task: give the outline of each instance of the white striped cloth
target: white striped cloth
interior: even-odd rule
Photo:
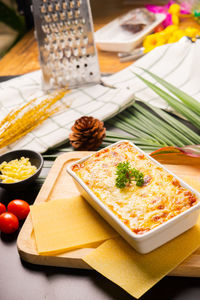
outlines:
[[[13,149],[31,149],[42,153],[48,149],[59,144],[67,139],[71,128],[75,120],[84,115],[89,115],[104,120],[110,118],[124,109],[132,103],[133,99],[138,98],[164,109],[169,109],[168,105],[153,92],[148,88],[134,75],[134,72],[141,74],[152,82],[156,82],[146,74],[138,67],[143,67],[153,72],[177,86],[196,98],[200,101],[200,68],[198,67],[200,60],[200,41],[193,43],[186,39],[180,43],[171,44],[158,47],[140,59],[129,67],[109,77],[103,78],[103,81],[107,87],[98,84],[93,86],[81,88],[74,90],[65,96],[61,101],[65,104],[71,103],[70,108],[61,111],[50,118],[37,128],[13,144],[1,150],[3,152]],[[19,77],[0,84],[0,122],[11,109],[23,104],[33,98],[43,95],[41,84],[41,72],[37,71]],[[107,86],[114,86],[112,88]]]

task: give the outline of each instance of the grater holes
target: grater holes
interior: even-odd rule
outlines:
[[[46,13],[46,9],[45,5],[41,5],[40,8],[41,13]]]
[[[76,19],[72,21],[72,24],[76,25],[74,26],[78,25],[78,20]]]
[[[63,51],[60,49],[58,49],[57,53],[57,57],[59,60],[63,58]]]
[[[86,53],[86,48],[85,47],[81,47],[81,49],[80,50],[82,55],[85,55]]]
[[[50,33],[50,29],[49,29],[48,25],[42,25],[42,29],[44,33],[49,34]]]
[[[73,13],[72,12],[69,8],[67,11],[67,14],[68,18],[72,18]]]
[[[82,0],[78,0],[77,3],[77,7],[80,7],[82,3]]]
[[[62,9],[66,10],[68,6],[68,3],[67,2],[63,2],[62,5]]]
[[[84,67],[87,68],[88,66],[87,62],[86,64],[85,62]]]
[[[78,18],[80,15],[80,9],[78,8],[77,7],[74,11],[75,18]]]
[[[76,68],[79,69],[80,67],[80,65],[76,65]]]
[[[49,26],[51,30],[51,32],[58,33],[59,31],[59,30],[56,24],[52,23],[49,25]]]
[[[56,50],[57,48],[57,41],[55,40],[53,40],[52,43],[53,48]]]
[[[56,21],[54,22],[58,21],[58,14],[57,13],[53,13],[52,16],[53,21]]]
[[[65,20],[66,19],[65,12],[60,12],[60,18],[61,20]],[[68,17],[69,17],[69,16],[68,15]]]
[[[58,41],[60,38],[60,33],[56,32],[54,32],[54,38]]]
[[[70,31],[69,31],[71,35],[75,35],[76,32],[75,31],[73,28],[70,28]]]
[[[47,6],[48,10],[48,12],[53,12],[53,6],[50,2]]]
[[[93,76],[93,72],[90,72],[89,75],[92,76]]]
[[[88,38],[89,37],[85,36],[83,38],[83,44],[86,45],[88,44]]]
[[[56,1],[55,4],[55,9],[56,11],[60,11],[61,7],[59,2]]]
[[[50,14],[46,13],[44,15],[44,20],[48,23],[50,23],[52,21],[51,18]]]
[[[64,55],[65,53],[66,57],[69,57],[67,58],[71,57],[71,52],[70,48],[68,48],[64,50]]]
[[[71,48],[73,46],[73,42],[72,38],[68,38],[68,44]]]
[[[64,48],[65,46],[65,41],[62,37],[60,40],[60,44],[61,48]]]
[[[58,21],[57,26],[60,31],[63,31],[64,25],[64,23],[63,22],[59,22]]]
[[[49,51],[50,49],[50,44],[49,43],[45,43],[44,46],[45,50]]]
[[[81,35],[83,33],[83,29],[80,25],[77,29],[79,34]]]
[[[79,52],[78,48],[74,48],[73,51],[74,56],[76,56],[77,57],[79,53]]]
[[[75,4],[74,0],[69,0],[69,5],[71,9],[74,8]]]
[[[80,44],[80,39],[81,38],[77,37],[75,39],[75,43],[78,47]]]

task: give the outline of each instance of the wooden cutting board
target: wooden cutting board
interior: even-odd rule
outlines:
[[[20,256],[25,261],[35,264],[66,267],[90,269],[90,267],[81,258],[94,249],[90,248],[86,248],[68,252],[58,255],[45,256],[38,255],[36,247],[31,217],[29,214],[18,236],[17,245]],[[48,201],[80,195],[80,194],[72,178],[66,171],[66,166],[73,161],[81,158],[89,154],[89,152],[69,152],[61,155],[57,158],[50,171],[34,203],[36,203]],[[198,158],[187,157],[181,154],[174,154],[168,155],[164,154],[157,158],[159,162],[163,163],[167,168],[186,181],[200,183],[200,159]],[[172,276],[181,276],[200,277],[200,248],[188,258],[169,274]]]

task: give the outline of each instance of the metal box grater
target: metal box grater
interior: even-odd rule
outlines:
[[[40,63],[43,75],[43,86],[44,90],[51,90],[63,87],[72,88],[91,83],[96,83],[100,82],[100,73],[96,48],[94,43],[93,24],[89,0],[33,0],[33,11],[35,26],[35,31],[39,49],[40,57]]]

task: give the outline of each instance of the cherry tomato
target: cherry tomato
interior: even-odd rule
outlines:
[[[17,218],[14,214],[6,212],[0,215],[0,230],[1,232],[9,234],[15,232],[17,230],[19,226],[19,222]]]
[[[5,212],[6,212],[6,208],[4,204],[2,203],[0,203],[0,215]]]
[[[26,201],[18,199],[15,199],[10,202],[7,207],[8,212],[10,212],[17,216],[19,220],[25,219],[27,216],[30,210],[29,205]]]

